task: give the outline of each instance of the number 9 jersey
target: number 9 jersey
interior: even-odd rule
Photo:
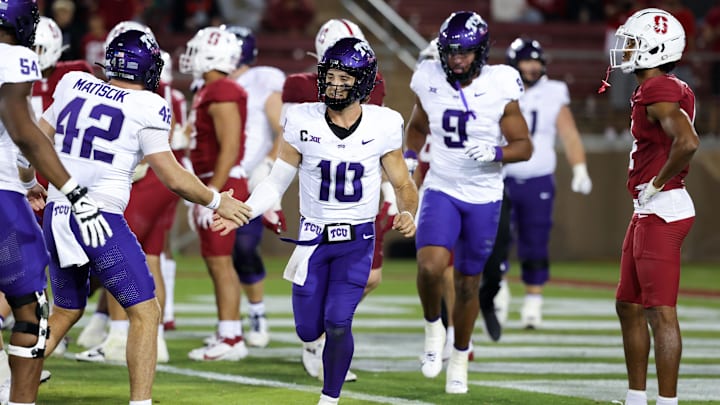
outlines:
[[[40,73],[38,67],[38,63],[37,54],[28,48],[21,46],[15,46],[7,44],[0,44],[0,55],[2,55],[2,62],[0,62],[0,86],[6,83],[17,83],[32,82],[40,79]],[[0,190],[6,190],[15,191],[24,194],[26,192],[21,185],[18,177],[17,162],[17,158],[18,150],[10,137],[4,124],[0,120]]]
[[[169,133],[172,113],[165,99],[153,92],[115,87],[85,72],[68,72],[59,82],[54,93],[54,102],[43,114],[43,118],[55,129],[54,144],[62,162],[78,183],[86,185],[94,199],[103,205],[103,211],[122,214],[129,200],[132,175],[137,164],[146,155],[170,150]],[[52,186],[48,191],[48,202],[66,198]]]
[[[440,61],[427,60],[420,63],[411,80],[410,86],[417,96],[428,117],[431,138],[430,159],[430,168],[423,183],[426,188],[440,191],[460,200],[471,203],[484,203],[501,200],[503,195],[503,183],[501,173],[501,163],[497,162],[480,164],[464,154],[465,142],[469,139],[499,146],[503,145],[504,139],[500,131],[499,124],[507,104],[518,99],[523,93],[524,87],[516,69],[506,65],[484,65],[479,76],[473,80],[471,84],[459,91],[449,84]]]
[[[322,103],[305,103],[292,106],[286,112],[284,125],[284,139],[302,155],[299,173],[300,183],[300,214],[312,222],[325,224],[338,222],[358,224],[374,221],[379,205],[381,177],[381,159],[386,153],[402,148],[403,120],[399,113],[385,107],[363,104],[360,122],[355,131],[344,139],[340,139],[330,128],[325,118],[326,105]]]

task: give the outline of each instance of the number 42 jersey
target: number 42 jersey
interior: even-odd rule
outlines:
[[[87,186],[94,199],[103,204],[103,211],[122,214],[129,200],[132,174],[139,161],[146,155],[170,150],[169,139],[171,112],[166,101],[159,95],[149,91],[127,89],[111,85],[85,72],[69,72],[61,79],[55,90],[53,104],[44,112],[43,117],[56,131],[54,138],[55,147],[64,165],[79,184]],[[50,187],[48,200],[53,201],[65,198],[54,187]]]
[[[305,103],[292,106],[287,110],[284,125],[284,139],[302,155],[299,172],[300,186],[300,214],[312,222],[325,224],[338,222],[356,224],[374,221],[378,211],[381,177],[381,159],[385,154],[402,147],[403,120],[399,113],[385,107],[363,104],[361,121],[353,133],[342,140],[334,134],[325,119],[326,106],[322,103]]]

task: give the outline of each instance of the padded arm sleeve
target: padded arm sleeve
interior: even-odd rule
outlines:
[[[251,207],[252,219],[260,216],[266,211],[274,206],[281,198],[284,193],[287,189],[297,173],[297,168],[280,159],[276,159],[275,163],[269,175],[256,186],[246,203]]]

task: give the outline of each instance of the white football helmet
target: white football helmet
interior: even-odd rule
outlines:
[[[40,17],[35,34],[35,51],[38,55],[38,63],[41,71],[56,65],[61,56],[62,52],[68,47],[63,45],[62,33],[58,25],[52,19],[45,17]]]
[[[173,70],[172,59],[169,53],[161,49],[161,57],[164,63],[163,68],[160,75],[160,81],[166,83],[172,83],[173,79]]]
[[[351,21],[346,19],[333,19],[326,21],[319,30],[316,36],[315,41],[316,56],[319,62],[327,49],[341,38],[352,37],[365,41],[364,35],[359,27]]]
[[[107,35],[104,44],[104,49],[107,49],[110,43],[120,34],[130,30],[136,30],[144,32],[149,35],[157,42],[155,35],[149,27],[143,24],[133,21],[128,20],[117,23],[110,31]]]
[[[234,71],[241,56],[241,51],[234,34],[226,30],[216,27],[210,27],[199,30],[191,40],[187,42],[187,46],[185,51],[179,58],[179,71],[186,74],[193,74],[194,78],[201,78],[204,73],[212,70],[216,70],[229,74]]]
[[[616,31],[616,43],[614,48],[610,49],[610,63],[612,68],[619,68],[625,73],[632,73],[637,69],[655,68],[664,64],[680,60],[685,47],[685,32],[679,21],[667,11],[655,8],[648,8],[636,12],[621,26]]]

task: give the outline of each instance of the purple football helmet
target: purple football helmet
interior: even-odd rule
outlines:
[[[505,53],[507,64],[517,69],[522,77],[523,81],[532,86],[538,80],[528,80],[518,66],[518,62],[522,60],[536,60],[543,64],[542,71],[540,75],[541,77],[545,75],[545,67],[546,63],[542,48],[539,42],[533,39],[521,38],[516,38],[510,45]]]
[[[111,41],[106,51],[105,73],[108,78],[112,78],[141,83],[147,90],[156,91],[159,84],[163,65],[160,48],[153,38],[145,32],[136,30],[130,30],[120,34]]]
[[[223,26],[226,30],[234,34],[237,39],[240,43],[241,51],[241,56],[237,66],[246,65],[250,65],[255,62],[258,52],[256,45],[256,39],[252,31],[248,28],[240,26]]]
[[[472,79],[477,75],[482,67],[487,61],[489,49],[489,37],[488,26],[481,16],[474,12],[463,11],[451,14],[441,26],[438,36],[438,48],[441,62],[449,83],[454,86],[457,81],[462,83]],[[453,54],[475,52],[475,58],[468,71],[456,75],[448,65],[448,58]]]
[[[36,28],[39,21],[39,14],[36,0],[0,0],[0,27],[11,29],[15,34],[18,44],[26,47],[33,48]]]
[[[319,99],[325,102],[330,107],[337,110],[343,109],[356,100],[364,101],[369,95],[374,87],[378,68],[376,56],[367,41],[352,37],[347,37],[337,41],[325,51],[318,66],[318,79]],[[329,69],[342,70],[355,78],[355,83],[351,86],[347,97],[343,99],[337,99],[326,96],[326,90],[330,85],[325,78]]]

